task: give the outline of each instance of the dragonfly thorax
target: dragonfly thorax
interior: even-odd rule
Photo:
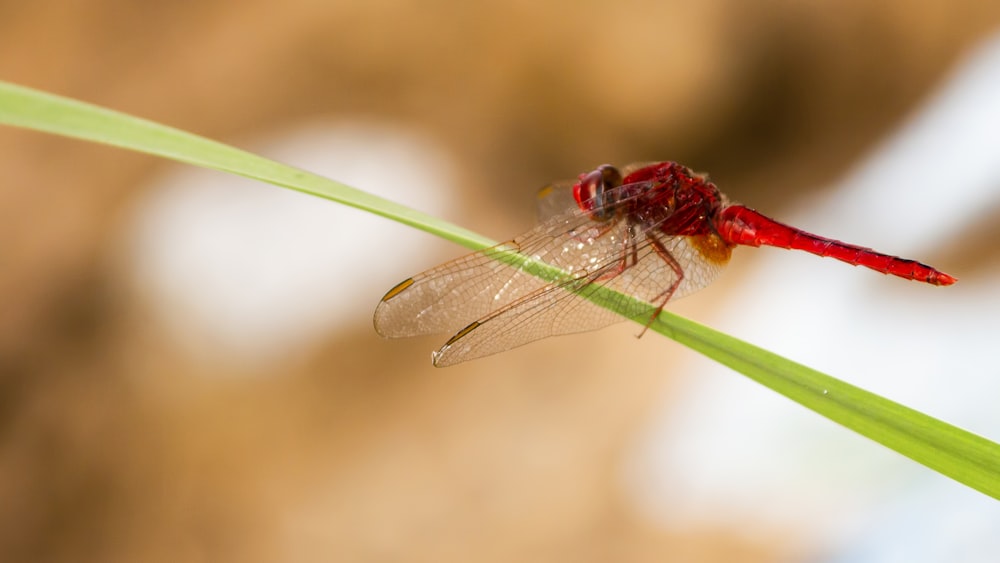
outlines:
[[[632,194],[622,199],[628,202],[628,215],[632,222],[640,224],[647,228],[656,228],[669,235],[701,235],[710,234],[712,220],[724,204],[724,197],[705,175],[695,173],[688,168],[675,162],[664,162],[640,168],[625,176],[623,180],[623,190]]]

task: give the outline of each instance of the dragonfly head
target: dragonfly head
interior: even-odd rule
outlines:
[[[587,213],[591,219],[598,221],[607,221],[615,216],[615,203],[611,197],[611,191],[622,184],[622,176],[618,169],[611,165],[605,164],[588,173],[581,174],[578,181],[573,187],[574,197],[581,210]]]

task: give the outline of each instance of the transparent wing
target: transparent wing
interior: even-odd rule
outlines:
[[[577,205],[574,198],[572,188],[575,182],[567,180],[565,181],[554,182],[540,189],[537,193],[536,207],[537,217],[540,223],[544,223],[553,218],[564,214],[575,209]]]
[[[545,299],[546,291],[558,290],[572,296],[570,284],[588,283],[594,271],[598,271],[609,258],[607,245],[620,237],[610,231],[598,238],[590,219],[581,213],[571,212],[553,218],[511,241],[437,266],[401,283],[387,293],[375,311],[375,328],[382,336],[401,337],[447,332],[455,333],[473,321],[507,309],[516,302]],[[502,259],[512,251],[563,270],[563,274],[552,280],[544,280],[520,267],[507,264]],[[610,229],[621,230],[617,224]]]
[[[400,284],[388,292],[375,311],[375,329],[384,336],[397,337],[444,332],[455,334],[435,355],[435,365],[443,366],[503,351],[547,336],[592,330],[621,321],[625,318],[586,299],[602,286],[659,306],[678,279],[678,270],[685,275],[670,297],[675,299],[708,285],[718,274],[723,263],[706,259],[697,237],[669,237],[654,224],[641,231],[622,217],[603,223],[593,221],[585,214],[575,209],[555,216],[512,241],[435,267]],[[526,266],[513,266],[503,261],[512,251],[558,268],[562,273],[546,281],[528,272]],[[652,312],[649,307],[619,303],[628,318]]]
[[[666,294],[677,279],[677,274],[647,243],[638,248],[638,262],[619,272],[619,258],[601,264],[588,275],[563,284],[548,284],[530,295],[471,323],[456,333],[434,356],[434,364],[441,367],[511,349],[545,337],[597,329],[631,318],[649,315],[668,298],[676,299],[703,287],[716,277],[723,265],[704,261],[699,257],[691,260],[698,252],[685,237],[668,237],[665,246],[678,263],[688,263],[684,278],[671,296]],[[626,300],[614,304],[622,315],[593,303],[588,298],[602,286],[628,296],[633,296],[653,306]]]

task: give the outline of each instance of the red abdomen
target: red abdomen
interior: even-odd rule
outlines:
[[[853,265],[866,267],[882,273],[936,285],[950,285],[958,281],[954,277],[919,262],[880,253],[870,249],[815,235],[775,221],[751,209],[738,205],[731,205],[720,210],[715,219],[716,229],[725,241],[734,244],[753,246],[769,246],[806,251],[822,257],[830,257]]]

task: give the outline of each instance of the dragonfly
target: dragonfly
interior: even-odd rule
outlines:
[[[401,282],[384,294],[373,315],[376,332],[388,338],[442,333],[453,334],[432,356],[433,365],[443,367],[505,351],[546,337],[598,329],[628,319],[646,318],[645,332],[669,302],[702,289],[717,278],[736,246],[769,246],[803,251],[910,280],[947,287],[958,279],[922,263],[812,234],[776,221],[748,207],[730,202],[706,176],[673,161],[616,167],[606,164],[578,176],[577,180],[552,184],[540,190],[539,223],[532,230],[504,243],[442,264]]]

